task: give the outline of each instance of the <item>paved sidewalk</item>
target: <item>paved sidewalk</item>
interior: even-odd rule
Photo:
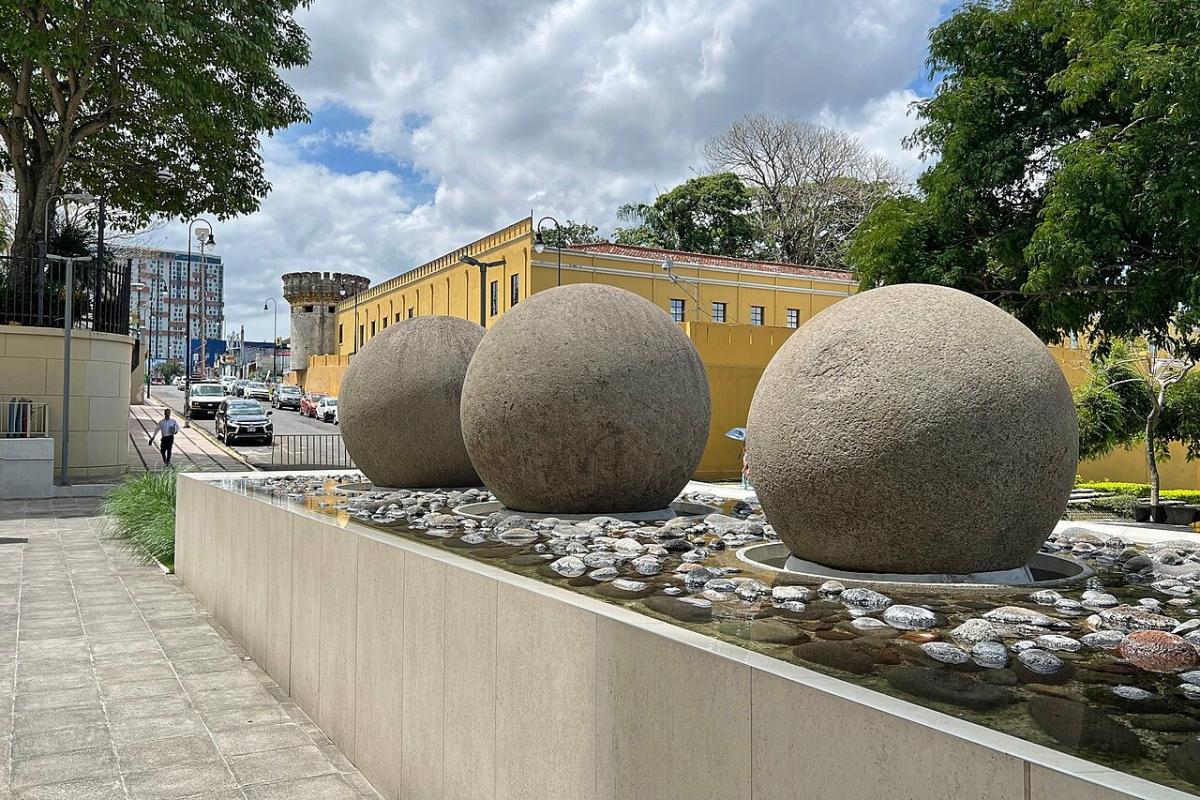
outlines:
[[[336,800],[379,797],[329,740],[207,615],[180,581],[155,567],[133,563],[117,543],[100,535],[96,508],[102,498],[0,502],[0,800]],[[26,544],[5,541],[25,538]]]
[[[175,439],[171,464],[176,467],[189,466],[204,472],[231,471],[244,471],[254,468],[237,459],[219,444],[208,438],[195,427],[182,428],[182,420],[177,419],[181,426]],[[163,407],[157,404],[130,405],[129,430],[129,468],[135,472],[161,470],[162,466],[157,440],[153,446],[148,444],[148,439],[163,414]]]

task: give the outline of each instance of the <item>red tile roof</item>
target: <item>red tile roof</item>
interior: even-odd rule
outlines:
[[[854,276],[848,271],[770,261],[756,261],[682,251],[604,242],[572,245],[568,249],[638,258],[661,260],[670,258],[684,264],[694,264],[741,269],[763,272],[799,275],[837,280],[852,281]]]

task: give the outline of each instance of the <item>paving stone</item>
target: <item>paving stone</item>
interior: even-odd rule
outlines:
[[[25,711],[71,707],[99,702],[100,698],[99,692],[95,686],[85,686],[77,688],[18,694],[15,699],[15,710],[20,711]]]
[[[12,786],[18,789],[41,784],[53,784],[117,774],[117,759],[111,746],[63,753],[54,753],[12,761]]]
[[[16,712],[13,716],[13,734],[17,736],[101,724],[105,721],[104,712],[99,703],[79,707],[21,712]]]
[[[195,766],[221,766],[224,762],[211,738],[206,734],[160,739],[159,740],[135,742],[121,745],[118,750],[124,772],[146,772],[184,764]]]
[[[276,704],[224,709],[201,709],[200,714],[204,721],[213,732],[246,726],[259,726],[269,724],[283,723],[291,721],[289,716]]]
[[[225,764],[213,765],[209,764],[193,765],[183,764],[151,771],[125,774],[124,779],[129,795],[134,800],[174,800],[199,794],[239,788]],[[295,800],[304,796],[298,795]]]
[[[182,694],[183,690],[178,681],[174,678],[161,679],[138,682],[123,682],[112,684],[105,684],[100,687],[100,692],[103,698],[107,701],[134,700],[165,695]]]
[[[220,751],[230,756],[284,749],[306,745],[314,744],[308,735],[297,725],[293,723],[243,727],[212,732],[213,738]]]
[[[31,734],[15,737],[12,741],[12,759],[19,760],[42,755],[111,746],[111,736],[106,724],[92,724],[78,727]]]
[[[252,800],[296,800],[300,798],[307,800],[360,800],[365,797],[372,797],[356,788],[341,775],[327,775],[317,777],[246,787],[246,796]]]
[[[126,800],[127,796],[119,779],[101,778],[74,782],[43,785],[21,790],[16,793],[15,800]]]
[[[260,752],[228,757],[229,764],[236,778],[245,786],[311,777],[337,772],[317,747],[310,744],[288,749]]]

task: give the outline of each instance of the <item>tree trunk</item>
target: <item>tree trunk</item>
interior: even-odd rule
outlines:
[[[39,247],[44,235],[43,227],[45,223],[47,208],[51,198],[57,191],[59,172],[49,165],[35,164],[28,170],[29,176],[24,180],[17,178],[18,212],[14,227],[11,254],[20,258],[29,258],[39,255]]]
[[[1151,411],[1147,418],[1145,429],[1145,444],[1150,487],[1150,506],[1155,509],[1160,503],[1160,479],[1155,450],[1155,435],[1157,419],[1160,415],[1165,397],[1165,385],[1153,396]]]

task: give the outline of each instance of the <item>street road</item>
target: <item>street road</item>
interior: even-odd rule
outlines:
[[[317,460],[336,457],[341,450],[339,426],[302,416],[296,411],[275,409],[271,417],[276,437],[292,434],[319,434],[338,436],[338,441],[315,441],[295,442],[294,447],[317,448],[313,453],[322,457]],[[151,397],[171,408],[174,415],[182,419],[184,393],[174,386],[152,386]],[[237,443],[228,445],[253,464],[266,466],[272,459],[272,447],[260,444]],[[206,418],[192,420],[191,424],[202,429],[215,437],[214,420]],[[265,410],[272,410],[268,401],[258,400]],[[276,459],[282,458],[276,445]],[[337,465],[334,460],[329,466]]]

